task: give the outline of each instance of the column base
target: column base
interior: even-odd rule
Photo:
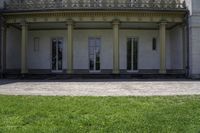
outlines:
[[[120,71],[118,70],[113,70],[113,72],[111,73],[116,74],[120,74]]]
[[[159,73],[162,74],[166,74],[168,72],[165,70],[160,70]]]
[[[73,70],[67,70],[67,74],[73,74],[74,73]]]
[[[22,70],[21,73],[22,75],[27,74],[28,74],[28,70]]]

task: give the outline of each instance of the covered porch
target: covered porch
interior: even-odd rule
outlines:
[[[167,12],[150,12],[146,13],[142,12],[110,12],[67,12],[49,12],[36,14],[32,13],[23,15],[10,13],[5,14],[6,24],[3,29],[4,37],[5,41],[4,46],[7,51],[2,51],[4,56],[2,59],[3,65],[3,73],[10,74],[64,74],[68,75],[75,74],[157,74],[185,74],[187,66],[187,40],[186,23],[185,19],[186,13],[185,11],[179,11],[171,13]]]
[[[83,74],[104,74],[113,75],[127,74],[131,75],[140,74],[185,74],[188,68],[187,57],[187,11],[184,1],[175,1],[171,0],[167,1],[160,0],[156,1],[123,1],[91,1],[83,2],[70,0],[54,1],[49,0],[42,4],[43,0],[36,2],[27,0],[22,2],[11,1],[10,3],[5,3],[5,11],[3,12],[2,34],[1,71],[4,74],[62,74],[66,75]]]

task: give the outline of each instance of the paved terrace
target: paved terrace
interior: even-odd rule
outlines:
[[[101,79],[95,80],[90,80],[86,79],[84,80],[61,80],[57,81],[53,80],[44,80],[40,81],[34,80],[0,80],[0,94],[7,95],[30,95],[53,96],[162,96],[183,95],[200,95],[200,81],[184,80],[128,80],[118,80],[120,79],[112,80]]]

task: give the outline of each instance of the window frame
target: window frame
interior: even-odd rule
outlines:
[[[88,64],[89,72],[92,73],[100,73],[102,71],[101,67],[102,63],[101,65],[102,61],[102,57],[101,59],[102,55],[101,57],[102,51],[101,53],[102,49],[101,51],[102,43],[102,38],[98,36],[96,37],[88,37]],[[94,39],[95,41],[95,46],[93,47],[96,47],[96,40],[99,39],[100,41],[100,46],[99,47],[100,53],[99,57],[100,55],[100,70],[96,70],[96,64],[94,65],[94,70],[91,70],[90,67],[90,55],[91,55],[90,51],[91,53],[90,48],[91,48],[90,44],[90,40],[91,40]],[[95,63],[96,63],[96,59],[95,60],[94,64]],[[95,57],[96,57],[95,53],[94,56]]]
[[[138,73],[139,71],[139,37],[137,36],[128,36],[126,40],[126,48],[128,46],[127,41],[128,43],[128,39],[131,39],[131,70],[128,70],[128,62],[126,62],[127,66],[126,67],[126,71],[129,73]],[[133,60],[134,56],[133,50],[134,50],[133,46],[134,48],[134,41],[138,42],[137,43],[137,70],[134,70],[134,64],[135,66],[134,62],[135,63]],[[127,56],[126,59],[127,61]],[[125,51],[127,52],[127,50]],[[125,53],[127,54],[129,53]]]
[[[40,50],[40,38],[38,37],[34,37],[34,42],[33,51],[35,52],[39,52]]]
[[[154,37],[152,39],[152,51],[157,51],[157,39],[158,38]]]

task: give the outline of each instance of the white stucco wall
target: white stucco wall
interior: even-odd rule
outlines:
[[[7,39],[6,56],[6,68],[9,69],[20,69],[21,67],[21,53],[20,55],[21,51],[21,31],[15,28],[11,27],[7,28]]]
[[[138,65],[139,69],[159,69],[159,61],[160,63],[159,56],[159,34],[157,30],[120,30],[120,69],[126,69],[126,47],[127,37],[139,37],[139,52],[138,50],[139,56]],[[88,37],[101,37],[101,69],[113,69],[113,42],[112,37],[113,30],[74,30],[74,69],[88,69],[89,64],[88,53]],[[43,31],[29,31],[28,57],[28,65],[29,69],[51,69],[51,39],[55,37],[61,37],[64,39],[63,56],[63,68],[66,69],[66,52],[67,34],[67,30],[47,30]],[[181,44],[181,37],[176,35],[180,33],[179,29],[175,29],[171,31],[167,31],[167,41],[166,46],[167,50],[167,69],[181,69],[182,64],[181,63],[182,58],[180,42]],[[8,40],[7,51],[7,69],[20,69],[20,53],[21,49],[20,42],[21,35],[20,31],[13,28],[9,28],[8,33],[8,37],[7,42]],[[34,38],[39,36],[40,40],[39,51],[37,52],[34,51]],[[152,40],[153,36],[157,38],[157,50],[155,51],[152,50]]]
[[[138,65],[139,69],[159,69],[160,66],[159,61],[159,51],[159,38],[158,31],[150,30],[120,30],[120,69],[126,69],[127,60],[126,59],[126,47],[127,37],[138,37],[139,39],[139,52],[138,50],[139,56]],[[88,38],[91,37],[101,37],[101,43],[102,41],[101,50],[101,68],[104,69],[112,69],[113,65],[113,55],[112,30],[76,30],[74,35],[77,39],[74,39],[74,65],[75,69],[88,69]],[[167,47],[166,45],[167,51],[167,69],[173,69],[171,66],[170,44],[170,42],[169,31],[168,33],[167,31]],[[157,50],[155,51],[152,50],[152,40],[153,36],[157,38]],[[174,70],[175,69],[179,67],[174,67]]]
[[[200,76],[200,42],[199,44],[200,40],[200,26],[199,28],[197,27],[191,27],[190,30],[191,30],[190,35],[190,75],[193,76]]]
[[[171,58],[171,68],[176,69],[183,69],[183,35],[181,27],[182,28],[181,26],[178,26],[176,27],[170,31],[170,42]]]
[[[190,68],[190,76],[193,77],[200,77],[200,1],[198,0],[191,0],[192,8],[191,12],[192,12],[189,18],[189,48]]]
[[[120,30],[120,69],[126,69],[126,41],[127,37],[139,37],[139,61],[138,63],[139,69],[159,69],[159,42],[158,31],[150,30]],[[89,64],[88,63],[88,37],[101,37],[101,43],[102,41],[101,50],[101,69],[112,69],[113,65],[113,53],[112,44],[113,46],[112,39],[112,30],[75,30],[74,33],[74,69],[88,69]],[[51,39],[54,37],[63,37],[64,41],[63,55],[64,69],[66,69],[66,50],[67,32],[64,30],[55,30],[53,31],[30,31],[29,34],[28,57],[28,65],[29,69],[51,69]],[[167,69],[178,68],[171,66],[170,43],[169,38],[170,40],[169,32],[167,32],[167,57],[166,55],[167,61]],[[39,36],[40,40],[40,47],[38,52],[34,52],[34,38]],[[152,38],[154,37],[158,38],[157,43],[157,50],[155,51],[152,50]]]
[[[77,69],[88,69],[89,66],[88,61],[89,63],[88,50],[88,38],[91,37],[100,37],[101,39],[101,69],[112,69],[113,65],[113,52],[112,45],[113,47],[112,40],[112,30],[76,30],[74,34],[74,68]]]
[[[29,38],[28,55],[28,65],[29,69],[51,69],[51,40],[52,38],[59,37],[63,38],[64,43],[63,48],[64,51],[63,56],[63,68],[66,69],[66,54],[65,49],[66,49],[65,45],[66,43],[67,31],[63,30],[55,30],[49,31],[51,30],[48,30],[44,31],[30,31],[29,34]],[[40,41],[39,44],[39,51],[37,52],[34,51],[34,38],[35,38],[38,37]]]
[[[101,44],[102,42],[101,49],[101,69],[112,69],[112,36],[109,35],[113,34],[111,30],[75,30],[74,33],[74,69],[88,69],[89,66],[88,61],[89,63],[88,50],[88,38],[91,37],[101,37]],[[61,37],[64,39],[63,58],[63,68],[65,69],[67,68],[66,63],[67,62],[66,55],[67,54],[66,50],[67,38],[67,31],[63,30],[55,31],[32,31],[30,32],[29,43],[29,55],[28,53],[29,67],[31,69],[51,69],[51,39],[55,37]],[[33,41],[35,37],[39,37],[40,39],[40,45],[39,52],[34,52],[34,41]]]
[[[159,47],[159,32],[156,30],[122,30],[120,33],[121,38],[120,39],[120,55],[121,53],[120,59],[120,63],[121,69],[126,69],[127,60],[126,57],[126,41],[127,37],[139,37],[139,43],[138,54],[139,58],[138,61],[138,65],[139,69],[159,69],[160,65],[159,52],[160,54]],[[167,55],[167,59],[166,57],[167,65],[167,69],[170,69],[170,55],[169,38],[169,34],[167,31],[167,36],[166,40],[167,42],[166,46],[167,50],[166,49]],[[152,38],[155,37],[157,38],[157,50],[155,51],[152,50]]]

